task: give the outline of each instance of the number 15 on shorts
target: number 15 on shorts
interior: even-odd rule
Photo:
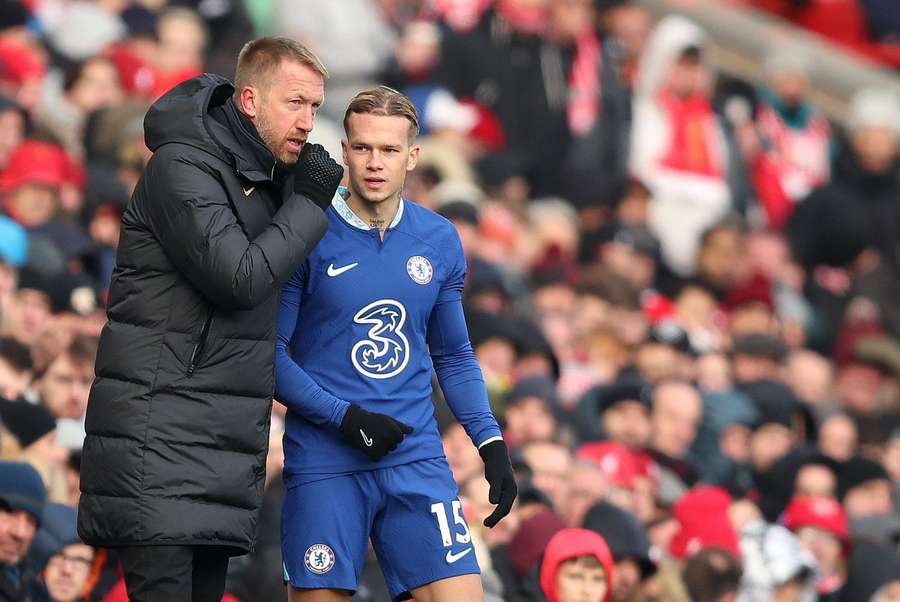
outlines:
[[[471,539],[467,523],[462,515],[461,502],[458,500],[452,500],[450,504],[452,508],[452,514],[454,526],[452,534],[448,518],[447,504],[443,502],[437,502],[431,505],[431,513],[435,515],[437,520],[442,540],[443,546],[448,547],[452,546],[454,536],[457,544],[466,544],[470,543]]]

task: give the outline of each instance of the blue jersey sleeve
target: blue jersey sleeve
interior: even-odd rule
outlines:
[[[448,277],[442,286],[429,320],[427,338],[430,352],[437,377],[452,412],[462,425],[473,442],[479,447],[490,441],[502,438],[499,426],[491,410],[484,380],[469,339],[462,303],[462,293],[465,274],[465,261],[458,235],[454,232],[451,251],[447,255],[454,260]]]
[[[277,329],[275,363],[276,398],[291,410],[297,412],[307,420],[318,425],[328,425],[338,428],[350,403],[336,397],[318,385],[309,375],[291,356],[289,348],[294,337],[302,302],[303,292],[307,268],[305,264],[295,272],[283,287],[277,319]]]

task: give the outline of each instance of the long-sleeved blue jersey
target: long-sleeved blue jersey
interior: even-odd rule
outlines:
[[[329,231],[284,287],[277,321],[276,398],[288,407],[285,439],[285,477],[289,486],[337,474],[381,468],[444,456],[433,412],[431,376],[433,367],[449,406],[477,446],[500,437],[500,430],[490,409],[482,375],[469,341],[461,301],[466,262],[455,226],[428,209],[402,199],[396,217],[381,240],[377,229],[369,229],[345,204],[346,189],[341,188],[328,211]],[[350,402],[367,410],[389,415],[415,428],[396,449],[377,463],[344,441],[338,429]]]

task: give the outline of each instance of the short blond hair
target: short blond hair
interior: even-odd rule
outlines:
[[[285,37],[264,37],[249,41],[244,45],[239,54],[234,80],[236,95],[246,86],[252,86],[264,88],[268,85],[283,61],[287,60],[296,62],[308,67],[317,73],[325,80],[328,76],[327,69],[317,56],[305,46],[296,40]]]
[[[415,139],[419,132],[419,117],[416,108],[407,96],[400,92],[384,85],[361,91],[351,100],[347,108],[343,121],[345,132],[349,137],[349,117],[353,114],[370,114],[384,116],[398,116],[406,118],[410,122],[409,137],[410,144]]]

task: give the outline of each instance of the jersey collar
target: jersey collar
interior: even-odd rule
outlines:
[[[332,206],[340,217],[350,225],[358,229],[365,230],[370,230],[371,228],[353,212],[346,202],[350,194],[348,189],[343,186],[339,186],[332,201]],[[396,214],[389,227],[393,228],[397,226],[402,217],[404,209],[404,201],[401,197]]]

